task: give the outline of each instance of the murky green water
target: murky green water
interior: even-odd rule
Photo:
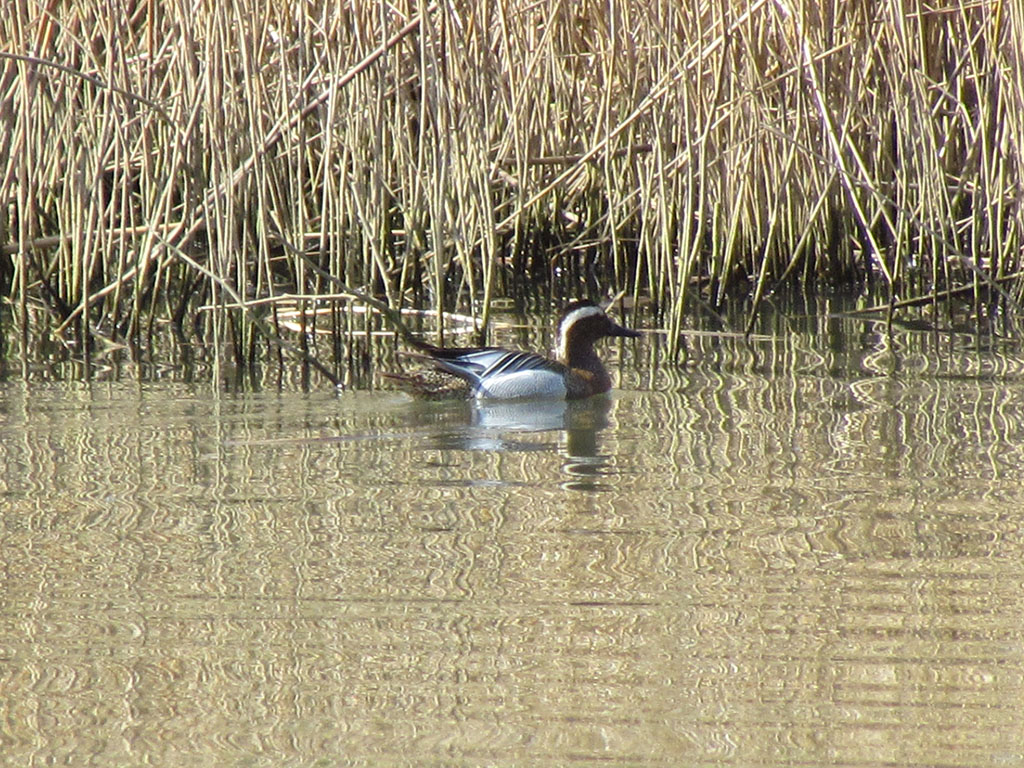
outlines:
[[[610,350],[622,387],[612,399],[569,406],[488,407],[416,402],[389,392],[224,394],[208,384],[114,382],[89,385],[10,380],[0,386],[0,698],[0,762],[13,765],[263,764],[885,766],[1024,765],[1024,359],[1015,353],[974,352],[962,338],[900,336],[893,347],[869,328],[847,325],[832,335],[817,330],[750,342],[697,336],[685,365],[659,365],[656,337]]]

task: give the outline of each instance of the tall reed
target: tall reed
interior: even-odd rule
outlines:
[[[165,3],[8,0],[0,20],[0,283],[23,333],[39,325],[86,350],[95,335],[145,345],[157,323],[170,323],[182,339],[226,342],[239,363],[261,353],[261,337],[278,338],[270,297],[313,309],[319,295],[373,295],[392,308],[414,304],[478,314],[485,330],[492,299],[543,284],[555,295],[623,291],[653,300],[675,333],[692,298],[717,306],[733,295],[763,297],[780,284],[851,286],[879,280],[890,303],[931,296],[938,312],[940,290],[969,284],[1017,309],[1022,293],[1021,143],[1024,138],[1024,11],[1019,3],[955,0],[937,5],[914,0],[752,0],[748,3],[527,0],[365,3]],[[369,319],[301,313],[310,325],[328,323],[335,336],[368,329]]]

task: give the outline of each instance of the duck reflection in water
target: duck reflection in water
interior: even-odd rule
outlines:
[[[608,425],[612,400],[606,397],[595,397],[577,401],[555,400],[471,401],[419,404],[421,418],[428,419],[438,425],[432,441],[439,449],[459,450],[534,451],[550,451],[560,448],[558,439],[537,439],[537,435],[564,433],[566,454],[572,458],[596,458],[598,454],[598,433]]]

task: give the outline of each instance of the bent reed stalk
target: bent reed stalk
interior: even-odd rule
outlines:
[[[917,0],[754,0],[749,3],[525,0],[319,4],[15,2],[0,20],[0,285],[25,335],[32,323],[76,342],[85,356],[95,335],[144,346],[157,323],[169,323],[182,341],[229,342],[239,363],[255,354],[257,333],[273,339],[280,329],[253,312],[279,296],[370,296],[392,310],[411,305],[469,312],[486,334],[492,298],[518,296],[537,285],[560,298],[620,291],[654,302],[676,341],[691,298],[717,308],[731,296],[752,296],[750,322],[761,299],[779,285],[847,287],[880,280],[891,311],[929,299],[933,312],[966,285],[1018,309],[1022,294],[1021,144],[1024,139],[1024,12],[1020,3],[968,0],[929,5]],[[332,313],[332,330],[349,338],[361,329]],[[311,356],[303,333],[297,356]]]

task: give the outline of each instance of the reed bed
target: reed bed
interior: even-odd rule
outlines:
[[[345,311],[352,301],[392,312],[411,306],[471,314],[485,336],[494,300],[540,294],[553,300],[623,291],[654,306],[675,345],[688,307],[747,297],[752,322],[760,302],[780,286],[851,288],[874,284],[891,313],[921,303],[938,315],[956,291],[969,291],[980,312],[1013,315],[1022,300],[1021,144],[1024,137],[1024,11],[1018,2],[887,0],[752,0],[746,3],[528,0],[362,3],[8,2],[0,20],[0,288],[23,343],[35,332],[59,338],[86,358],[97,338],[146,350],[156,329],[169,326],[182,343],[210,345],[245,363],[265,353],[265,340],[308,360],[315,334],[289,332],[275,321],[283,303],[306,324],[331,331],[335,376],[354,333],[370,332],[374,315]]]

